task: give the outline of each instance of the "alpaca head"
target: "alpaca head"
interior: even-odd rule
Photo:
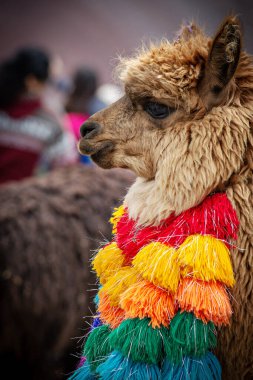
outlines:
[[[241,53],[241,31],[239,21],[234,17],[229,17],[224,22],[213,39],[207,38],[199,28],[194,25],[183,28],[177,40],[173,44],[163,40],[160,45],[141,50],[132,58],[122,60],[119,66],[119,74],[125,88],[125,96],[106,109],[95,114],[81,128],[82,139],[79,144],[80,153],[90,154],[94,161],[103,168],[120,167],[132,169],[139,178],[130,193],[128,200],[136,203],[131,216],[138,218],[143,224],[158,222],[172,212],[178,213],[197,204],[209,193],[224,185],[229,179],[241,169],[246,159],[248,142],[250,138],[250,122],[253,97],[253,73],[250,59],[245,53]],[[157,206],[156,216],[151,217],[145,216],[145,205],[150,208],[153,203]]]

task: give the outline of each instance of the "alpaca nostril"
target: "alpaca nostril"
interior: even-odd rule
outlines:
[[[100,131],[101,127],[98,123],[92,122],[85,122],[80,128],[80,133],[81,137],[85,138],[89,138],[93,137]]]

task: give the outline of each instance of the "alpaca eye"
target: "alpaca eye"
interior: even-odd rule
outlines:
[[[159,103],[150,101],[144,104],[144,109],[148,114],[154,118],[158,119],[162,119],[170,115],[171,111],[171,109],[166,105]]]

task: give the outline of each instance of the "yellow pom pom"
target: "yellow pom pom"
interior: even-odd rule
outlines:
[[[116,246],[118,245],[114,242],[110,244],[99,250],[98,254],[95,257],[92,263],[92,267],[96,272],[100,280],[101,284],[105,284],[108,279],[116,273],[119,269],[123,267],[125,258],[121,250]]]
[[[128,266],[121,269],[111,277],[110,277],[106,283],[101,289],[99,292],[99,298],[101,294],[106,293],[109,299],[110,305],[113,306],[119,306],[121,294],[132,285],[138,282],[140,278],[140,277],[136,271],[131,267]]]
[[[152,242],[140,250],[133,260],[133,265],[136,270],[141,274],[143,278],[151,282],[155,285],[169,290],[174,293],[177,289],[179,281],[180,276],[180,272],[178,263],[177,258],[177,251],[173,248],[162,243],[156,242]]]
[[[225,244],[221,241],[209,235],[190,235],[178,249],[178,258],[182,271],[182,275],[196,278],[205,281],[218,280],[229,286],[233,286],[235,282],[229,251]]]
[[[112,232],[115,234],[117,231],[117,224],[120,219],[125,212],[124,204],[119,207],[114,209],[115,210],[112,215],[109,221],[113,226]]]

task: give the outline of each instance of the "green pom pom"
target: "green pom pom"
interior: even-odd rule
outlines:
[[[182,312],[182,313],[178,312],[171,322],[169,333],[169,339],[164,341],[164,348],[167,358],[173,363],[178,363],[182,362],[184,356],[190,356],[199,357],[206,354],[208,350],[214,348],[217,342],[215,327],[212,322],[205,324],[201,320],[196,318],[193,313]]]
[[[157,329],[153,329],[148,318],[143,319],[135,318],[133,319],[128,319],[122,322],[119,327],[112,331],[110,335],[110,343],[114,350],[118,350],[126,357],[130,357],[133,361],[151,364],[157,364],[162,358],[162,347],[164,338],[168,339],[168,330],[164,327]]]
[[[92,372],[94,372],[99,365],[106,360],[108,355],[113,351],[110,345],[109,338],[108,340],[111,330],[108,325],[103,325],[93,329],[88,336],[84,347],[83,354],[87,358]]]

